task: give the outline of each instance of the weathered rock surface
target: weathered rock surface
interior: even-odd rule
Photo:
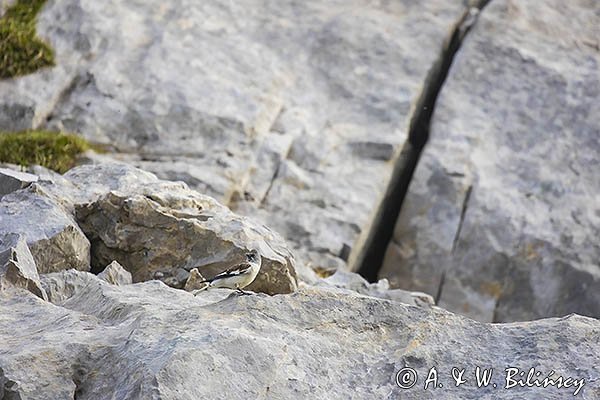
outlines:
[[[39,16],[38,33],[56,48],[57,66],[26,77],[0,82],[0,128],[10,130],[41,127],[77,132],[94,141],[114,145],[122,154],[114,156],[156,173],[161,179],[182,180],[247,216],[257,218],[280,233],[297,249],[300,259],[325,270],[344,267],[362,233],[370,228],[371,216],[381,197],[400,148],[404,145],[413,110],[453,29],[475,1],[453,0],[374,2],[368,0],[304,1],[232,1],[226,0],[167,2],[152,0],[136,4],[113,0],[102,2],[68,0],[48,2]]]
[[[241,261],[248,249],[255,248],[259,250],[263,258],[261,271],[253,284],[247,289],[269,293],[288,293],[297,289],[297,282],[293,256],[280,236],[268,228],[235,214],[212,198],[189,189],[185,183],[161,181],[151,174],[126,165],[88,165],[71,169],[64,177],[82,190],[77,194],[71,194],[76,212],[77,221],[92,243],[92,271],[99,271],[115,259],[130,272],[136,282],[153,279],[159,277],[172,286],[183,287],[192,268],[199,268],[204,275],[210,277],[221,271],[225,264]]]
[[[153,174],[128,165],[111,163],[78,166],[62,176],[38,167],[32,170],[40,173],[40,181],[30,188],[9,194],[0,200],[0,232],[24,234],[34,254],[40,272],[45,273],[71,268],[84,269],[99,273],[109,264],[115,260],[131,273],[135,282],[158,278],[175,287],[183,287],[192,268],[198,268],[204,276],[211,277],[232,263],[243,261],[246,249],[257,248],[263,259],[260,275],[248,289],[269,293],[288,293],[298,289],[294,257],[280,235],[266,227],[247,218],[235,214],[212,198],[189,189],[185,183],[161,181]]]
[[[187,279],[189,269],[198,267],[210,277],[216,274],[222,261],[235,262],[249,248],[258,248],[263,256],[262,272],[254,284],[272,293],[293,291],[296,287],[292,257],[277,234],[262,226],[253,224],[245,218],[237,216],[214,200],[187,189],[184,184],[168,185],[162,182],[162,188],[144,186],[140,193],[128,193],[110,192],[96,201],[77,210],[77,218],[81,226],[93,243],[92,265],[105,265],[109,259],[116,259],[130,271],[137,282],[152,279],[157,273],[173,277],[173,286],[182,286]],[[183,269],[183,279],[178,278],[178,269]],[[211,267],[215,270],[211,273],[205,271]],[[283,280],[280,275],[288,278]]]
[[[0,201],[0,235],[15,234],[21,235],[25,238],[40,273],[46,273],[71,268],[82,270],[90,270],[90,243],[69,212],[51,198],[46,196],[42,187],[35,183],[27,188],[4,196]]]
[[[436,106],[430,140],[423,154],[403,207],[381,276],[389,279],[394,286],[438,294],[440,306],[486,321],[526,320],[575,312],[600,317],[600,134],[600,54],[598,50],[600,34],[600,3],[588,1],[530,0],[525,1],[494,0],[480,15],[479,20],[459,51]]]
[[[2,196],[24,188],[28,186],[32,183],[37,181],[38,177],[35,175],[10,169],[4,168],[0,168],[0,199]]]
[[[333,275],[324,279],[319,279],[314,282],[314,286],[325,287],[333,287],[347,290],[369,296],[398,301],[407,304],[429,308],[435,304],[434,299],[429,295],[419,292],[410,292],[399,289],[390,289],[389,282],[384,279],[376,283],[369,283],[358,274],[341,270],[337,270]]]
[[[113,261],[100,273],[98,275],[99,278],[111,284],[118,285],[125,285],[133,283],[131,273],[123,268],[117,261]]]
[[[122,286],[111,285],[88,273],[71,270],[50,274],[55,286],[51,305],[25,291],[0,293],[0,378],[5,384],[4,392],[30,399],[178,399],[226,398],[231,399],[264,398],[282,399],[295,398],[364,399],[368,398],[445,399],[560,399],[572,397],[577,387],[561,388],[516,387],[509,390],[504,389],[504,369],[511,366],[525,370],[534,367],[545,376],[553,369],[556,375],[585,380],[580,398],[597,398],[600,394],[596,383],[600,373],[596,360],[600,349],[600,321],[578,316],[509,325],[482,324],[435,308],[425,309],[333,288],[306,288],[291,295],[237,295],[228,290],[209,290],[195,296],[154,281]],[[412,389],[401,389],[395,384],[397,372],[406,366],[415,368],[420,382]],[[477,389],[474,376],[475,366],[495,369],[489,388]],[[425,379],[431,367],[436,367],[442,388],[423,390]],[[465,368],[466,383],[456,388],[451,377],[452,367]],[[59,286],[66,289],[61,296]]]
[[[5,290],[9,287],[16,287],[25,289],[43,299],[47,300],[47,296],[41,285],[35,262],[24,238],[19,235],[13,234],[0,237],[0,291]]]
[[[119,192],[124,192],[138,190],[138,188],[153,185],[160,185],[160,180],[152,173],[127,165],[116,163],[100,163],[102,164],[84,165],[71,169],[64,174],[64,179],[73,185],[72,190],[68,192],[69,198],[75,207],[95,202],[101,197],[112,191]],[[62,186],[67,186],[60,181],[59,189],[63,189]]]

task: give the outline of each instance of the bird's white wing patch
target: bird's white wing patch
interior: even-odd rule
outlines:
[[[213,279],[216,279],[231,276],[235,276],[240,275],[246,272],[251,268],[251,264],[247,263],[242,263],[233,266],[215,276]]]

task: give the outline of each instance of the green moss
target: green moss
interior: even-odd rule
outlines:
[[[31,73],[40,68],[54,65],[54,53],[50,46],[36,37],[36,16],[46,0],[18,0],[15,4],[8,8],[5,14],[0,20],[0,79],[10,78]]]
[[[90,148],[88,142],[78,136],[53,132],[43,131],[24,131],[26,132],[6,133],[0,132],[0,162],[3,162],[27,166],[34,164],[41,165],[61,173],[63,173],[74,166],[78,155]]]

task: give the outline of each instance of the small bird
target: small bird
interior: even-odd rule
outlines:
[[[220,273],[214,277],[200,282],[198,283],[208,283],[207,288],[212,287],[236,289],[243,294],[250,294],[242,290],[245,287],[251,284],[255,279],[261,267],[261,258],[259,252],[254,249],[247,253],[246,254],[246,261],[235,265]]]

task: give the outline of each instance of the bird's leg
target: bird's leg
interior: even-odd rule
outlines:
[[[250,295],[250,293],[243,290],[238,286],[240,285],[236,285],[236,289],[241,293],[239,294],[246,295]]]

